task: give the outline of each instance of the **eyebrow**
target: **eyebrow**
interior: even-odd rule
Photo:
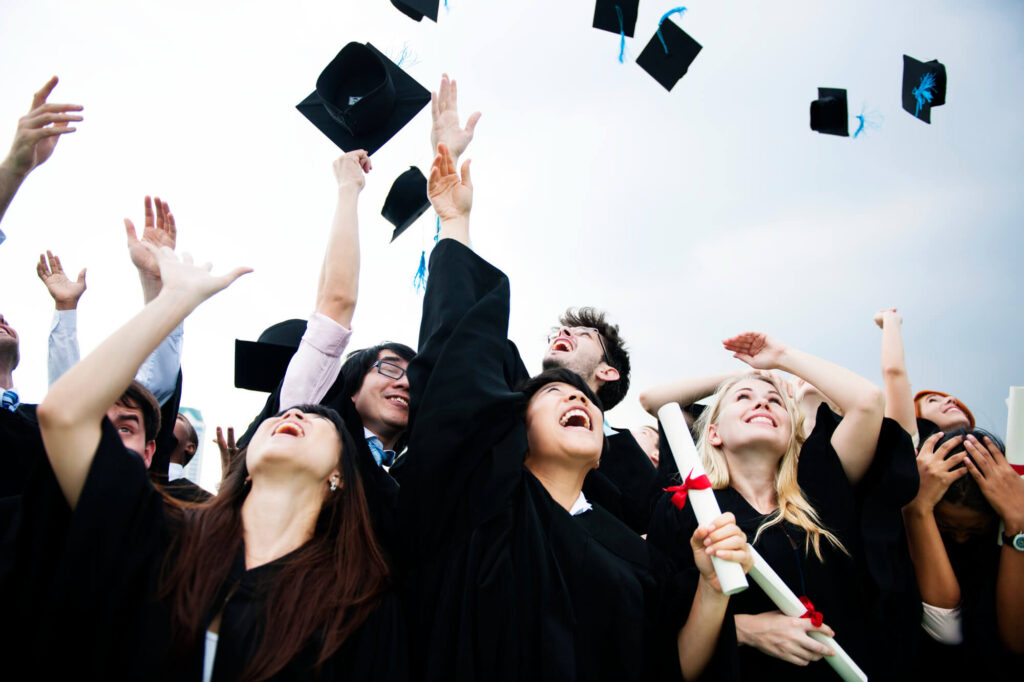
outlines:
[[[405,359],[393,355],[388,356],[380,357],[379,361],[385,361],[394,363],[395,362],[401,362]]]
[[[140,422],[139,418],[135,413],[125,412],[117,415],[116,420],[117,422],[126,421],[132,421],[136,423]]]

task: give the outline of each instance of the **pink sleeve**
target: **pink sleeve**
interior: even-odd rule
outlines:
[[[289,363],[280,392],[280,409],[300,404],[319,403],[340,374],[341,358],[351,335],[351,330],[322,314],[314,312],[309,318],[306,331],[296,352]]]

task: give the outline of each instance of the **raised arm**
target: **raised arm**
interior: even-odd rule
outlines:
[[[337,204],[321,268],[315,310],[346,327],[350,327],[357,300],[360,263],[360,253],[357,212],[358,197],[365,184],[364,174],[369,172],[372,168],[368,153],[362,149],[344,154],[334,162],[334,172],[338,185]]]
[[[733,356],[757,369],[779,369],[795,375],[814,385],[842,409],[843,419],[833,434],[831,442],[850,481],[856,484],[868,470],[875,452],[883,418],[883,398],[881,390],[868,380],[845,368],[790,347],[763,333],[747,332],[723,341],[725,349],[733,352]]]
[[[462,164],[460,177],[456,170],[455,162],[446,144],[442,143],[438,145],[438,153],[433,162],[428,180],[428,193],[431,203],[441,222],[440,239],[451,238],[469,247],[469,216],[472,206],[473,189],[469,171],[470,163],[468,159]]]
[[[187,254],[180,262],[170,249],[146,246],[157,261],[163,284],[160,294],[138,314],[71,369],[54,384],[37,411],[43,441],[54,472],[62,491],[72,508],[76,505],[100,440],[102,418],[131,381],[139,366],[165,336],[202,302],[251,270],[242,267],[222,276],[211,276],[209,264],[198,268]]]
[[[676,380],[650,388],[641,393],[639,400],[643,409],[656,418],[659,408],[674,401],[683,407],[691,405],[713,394],[721,383],[741,372],[729,372],[718,374],[685,378]]]
[[[48,385],[52,385],[58,378],[79,360],[80,354],[77,336],[77,305],[86,288],[86,269],[81,269],[76,281],[71,281],[64,272],[59,257],[49,251],[41,255],[37,267],[37,274],[55,302],[55,311],[48,341]]]
[[[431,146],[432,153],[437,154],[439,144],[444,143],[455,161],[462,155],[473,138],[475,127],[481,115],[480,111],[473,113],[468,119],[464,128],[460,127],[457,106],[457,85],[454,80],[450,80],[447,74],[443,74],[439,92],[431,92],[431,111],[432,115]]]
[[[913,402],[913,395],[906,367],[901,329],[902,319],[895,308],[880,310],[874,317],[874,321],[882,331],[881,362],[885,403],[884,415],[895,421],[913,437],[917,448],[917,430],[916,415]]]
[[[67,113],[81,111],[84,107],[74,104],[53,104],[46,101],[59,81],[55,75],[34,95],[29,113],[20,119],[10,153],[0,165],[0,222],[15,194],[24,180],[32,170],[46,161],[52,154],[61,135],[76,131],[71,123],[84,120],[80,114]]]

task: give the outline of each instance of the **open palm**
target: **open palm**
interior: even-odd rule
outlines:
[[[736,358],[756,369],[769,370],[778,368],[778,362],[785,349],[784,345],[775,339],[763,333],[755,332],[746,332],[723,341],[723,345],[726,350],[731,351]]]
[[[455,163],[446,144],[442,143],[438,145],[438,154],[434,160],[428,180],[428,196],[435,211],[442,221],[468,216],[471,209],[473,193],[469,170],[470,160],[464,162],[461,169],[461,179],[455,168]]]

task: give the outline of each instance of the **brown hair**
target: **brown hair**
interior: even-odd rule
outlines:
[[[160,405],[155,396],[142,384],[134,379],[114,404],[119,404],[142,411],[145,439],[147,443],[156,439],[161,427],[161,416]]]
[[[338,491],[326,493],[311,539],[290,557],[273,579],[266,601],[262,642],[241,677],[248,680],[265,680],[280,671],[313,639],[322,643],[316,666],[324,664],[375,609],[390,584],[387,564],[375,538],[362,481],[354,461],[356,447],[337,412],[322,406],[304,405],[298,409],[328,418],[336,425],[342,445],[338,460],[343,477]],[[173,650],[184,655],[196,642],[242,544],[243,532],[241,506],[250,488],[243,451],[232,464],[218,495],[209,504],[172,508],[181,518],[181,526],[174,538],[162,576],[160,598],[170,600]]]

